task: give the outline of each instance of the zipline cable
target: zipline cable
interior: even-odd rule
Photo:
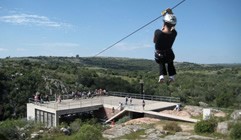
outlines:
[[[122,41],[134,34],[144,28],[149,25],[163,16],[162,14],[161,16],[159,16],[146,24],[142,26],[136,30],[129,34],[113,44],[101,51],[95,55],[93,56],[95,57],[99,55],[107,50],[111,48]],[[177,4],[173,7],[171,8],[172,10],[179,6],[181,4],[185,1],[187,0],[183,0]]]

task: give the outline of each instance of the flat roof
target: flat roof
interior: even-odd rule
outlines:
[[[125,104],[126,100],[125,97],[109,96],[100,96],[98,97],[83,99],[82,98],[73,100],[74,99],[69,99],[63,100],[59,103],[55,101],[46,102],[42,103],[37,103],[37,105],[44,107],[50,108],[55,110],[58,111],[72,109],[89,107],[94,106],[102,105],[105,107],[106,107],[113,108],[111,107],[117,108],[119,107],[119,103],[121,102],[124,108],[139,110],[141,109],[142,111],[142,99],[140,99],[132,98],[132,104],[130,104],[129,98],[127,104]],[[168,102],[158,101],[149,100],[145,100],[145,110],[158,110],[164,108],[172,107],[176,105],[177,103]]]

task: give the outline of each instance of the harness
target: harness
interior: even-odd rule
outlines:
[[[155,61],[160,64],[161,63],[166,63],[170,62],[174,60],[175,56],[172,50],[173,49],[169,49],[165,50],[156,50],[155,53]]]

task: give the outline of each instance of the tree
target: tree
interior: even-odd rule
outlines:
[[[196,123],[194,127],[195,132],[198,133],[212,133],[214,132],[217,125],[217,123],[214,119],[210,119],[208,120],[202,120]]]
[[[225,92],[224,92],[220,94],[219,94],[216,99],[216,103],[218,107],[226,107],[224,108],[231,106],[232,105],[234,100],[233,99],[232,95]]]
[[[236,140],[241,139],[241,122],[237,122],[239,123],[234,124],[230,132],[230,137],[233,139],[238,139]]]

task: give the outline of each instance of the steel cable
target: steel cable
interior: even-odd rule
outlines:
[[[99,55],[107,50],[111,48],[122,41],[134,34],[144,28],[152,23],[162,17],[162,16],[163,15],[159,16],[151,21],[142,26],[126,36],[116,42],[108,47],[101,51],[95,55],[93,56],[95,57]],[[181,4],[185,1],[187,0],[183,0],[177,4],[173,7],[171,8],[172,10],[179,6]]]

